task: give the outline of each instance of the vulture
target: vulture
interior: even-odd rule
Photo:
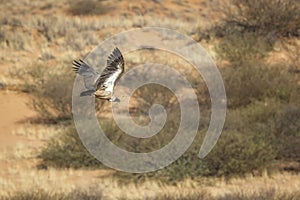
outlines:
[[[86,63],[82,60],[73,60],[73,70],[78,74],[83,77],[84,85],[86,90],[81,93],[80,96],[89,96],[94,95],[96,98],[113,102],[118,102],[120,101],[117,97],[113,96],[114,88],[116,83],[121,76],[124,72],[124,60],[122,55],[119,49],[115,48],[111,54],[109,55],[105,69],[100,73],[97,72]]]

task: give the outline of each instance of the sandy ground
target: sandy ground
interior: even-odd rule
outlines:
[[[0,148],[1,150],[14,147],[17,143],[27,139],[24,137],[12,134],[14,130],[21,126],[28,121],[28,119],[33,117],[37,114],[26,105],[30,99],[26,95],[21,93],[9,91],[0,91]]]
[[[0,170],[0,195],[5,194],[10,191],[25,190],[35,188],[47,188],[47,190],[53,191],[62,190],[67,192],[77,187],[84,188],[86,187],[100,177],[109,173],[99,170],[90,171],[84,170],[57,170],[53,169],[45,170],[38,170],[36,167],[39,161],[35,156],[45,143],[46,135],[41,136],[35,135],[30,135],[30,132],[40,131],[40,134],[49,134],[37,125],[33,125],[29,123],[29,120],[36,116],[36,113],[27,106],[27,104],[30,100],[27,94],[10,91],[2,91],[0,93]]]

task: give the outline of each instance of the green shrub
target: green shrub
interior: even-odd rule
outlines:
[[[32,105],[35,110],[42,116],[40,117],[49,118],[65,118],[69,119],[71,116],[71,105],[72,99],[71,101],[73,82],[73,77],[71,74],[72,72],[66,67],[62,67],[61,70],[54,71],[50,71],[47,67],[37,65],[29,72],[29,76],[31,76],[34,80],[34,86],[31,85],[33,90],[30,92],[33,97],[32,99],[33,103]],[[44,67],[44,71],[36,68],[42,68]],[[43,71],[41,74],[35,74],[40,72]]]
[[[59,67],[53,67],[52,64],[43,64],[39,63],[19,69],[12,70],[10,75],[14,78],[17,78],[21,81],[19,86],[18,86],[21,91],[30,93],[31,99],[31,103],[28,105],[33,108],[39,115],[40,119],[53,121],[71,119],[72,91],[73,84],[74,78],[74,74],[70,68],[70,65],[63,62],[59,64],[58,63]]]
[[[255,33],[258,35],[265,37],[269,39],[273,38],[273,41],[280,37],[299,37],[300,33],[299,31],[300,17],[300,4],[295,0],[233,0],[224,3],[220,3],[218,8],[219,12],[223,14],[223,18],[220,23],[213,26],[208,29],[202,30],[199,31],[198,36],[200,40],[205,39],[209,39],[213,37],[221,38],[236,33],[244,34],[247,33]]]
[[[200,176],[202,176],[201,161],[198,156],[200,146],[199,145],[201,141],[198,133],[198,137],[195,140],[193,145],[189,149],[188,151],[183,154],[180,158],[170,165],[162,169],[153,172],[143,173],[131,173],[119,172],[119,171],[114,174],[114,177],[118,180],[120,184],[134,183],[138,184],[146,181],[147,180],[154,180],[162,182],[168,184],[175,184],[179,181],[182,181],[187,178],[192,178],[196,179]]]
[[[225,25],[229,29],[233,27],[238,27],[242,29],[242,31],[253,32],[261,32],[259,33],[266,36],[271,34],[277,37],[280,36],[299,36],[300,12],[300,6],[298,0],[231,0],[229,4],[223,10],[225,17]]]
[[[278,159],[291,161],[295,161],[300,162],[300,156],[299,151],[300,153],[300,105],[298,104],[292,104],[288,105],[285,105],[278,115],[277,119],[276,120],[276,127],[275,132],[273,138],[273,143],[274,147],[277,147],[278,152],[277,157]]]
[[[210,154],[203,160],[202,173],[205,175],[230,176],[235,175],[242,175],[246,173],[250,173],[258,170],[262,170],[268,167],[275,157],[275,153],[272,147],[263,134],[250,132],[246,131],[237,132],[231,131],[224,131],[222,135],[217,144]]]
[[[255,32],[249,32],[243,33],[237,31],[224,36],[215,49],[220,57],[228,61],[232,64],[237,66],[239,65],[243,65],[244,63],[253,62],[253,63],[259,61],[263,58],[268,55],[268,54],[273,48],[273,41]]]
[[[100,168],[104,166],[89,153],[82,143],[74,127],[70,127],[62,131],[61,136],[53,138],[48,142],[46,147],[42,149],[38,157],[41,159],[41,164],[40,162],[39,168],[55,167],[58,168]],[[166,125],[167,128],[151,138],[147,139],[141,139],[137,138],[124,134],[120,128],[110,119],[101,119],[100,122],[102,129],[108,138],[119,147],[132,152],[147,152],[155,150],[160,148],[165,145],[171,140],[174,135],[174,131],[169,131],[176,128],[177,124],[173,121],[167,122]]]
[[[220,24],[217,24],[208,29],[203,30],[199,30],[198,36],[200,40],[204,39],[208,40],[215,37],[223,39],[217,47],[217,50],[223,59],[239,64],[243,61],[256,61],[266,56],[268,52],[272,50],[274,45],[278,38],[283,37],[300,37],[300,3],[295,0],[232,0],[224,4],[220,4],[219,10],[223,15],[224,17]]]
[[[75,1],[70,1],[69,4],[70,4],[69,11],[71,13],[74,15],[101,15],[106,13],[113,9],[105,5],[100,1],[94,0],[77,0]]]
[[[271,145],[266,139],[265,135],[256,134],[252,132],[245,131],[240,133],[225,131],[212,151],[202,160],[199,159],[198,155],[201,142],[200,138],[197,139],[189,150],[173,163],[167,167],[157,171],[144,174],[131,174],[122,172],[118,172],[114,174],[120,183],[131,183],[133,182],[138,183],[143,182],[146,180],[157,180],[169,184],[175,184],[179,181],[182,181],[187,178],[197,180],[203,176],[223,176],[227,177],[247,174],[245,173],[260,172],[269,167],[272,163],[276,154]]]
[[[58,168],[89,168],[102,167],[101,163],[90,154],[84,146],[81,141],[74,127],[69,127],[58,137],[52,138],[42,150],[38,157],[42,160],[38,167],[39,168],[55,167]]]
[[[267,98],[275,98],[283,102],[289,103],[293,99],[295,99],[295,95],[297,95],[297,80],[282,66],[275,66],[267,67],[258,63],[244,63],[242,64],[231,67],[227,67],[222,70],[223,78],[226,90],[228,107],[231,108],[236,108],[241,106],[245,106],[249,104],[254,101],[261,101]]]
[[[225,176],[240,175],[263,169],[269,166],[273,161],[277,151],[273,147],[270,140],[275,122],[277,110],[275,109],[281,104],[274,101],[267,102],[256,102],[243,109],[238,109],[229,113],[223,134],[211,153],[203,160],[198,159],[198,153],[205,130],[200,131],[195,139],[193,144],[186,153],[169,166],[163,169],[153,172],[141,174],[135,174],[120,172],[116,172],[114,175],[121,183],[142,182],[149,179],[159,180],[170,184],[188,178],[192,178],[196,179],[200,176]],[[43,150],[39,156],[42,160],[41,167],[45,167],[49,166],[61,168],[71,167],[72,168],[96,168],[104,166],[90,155],[82,144],[74,128],[69,128],[62,136],[53,138]],[[173,138],[175,131],[173,128],[176,124],[176,120],[167,122],[166,127],[157,135],[148,139],[139,139],[131,137],[125,134],[110,120],[100,120],[101,125],[108,138],[114,143],[120,147],[129,151],[138,152],[149,152],[158,149],[167,144]]]
[[[273,98],[274,99],[266,99],[263,101],[256,101],[245,107],[246,108],[230,109],[227,114],[226,122],[223,130],[246,131],[250,131],[254,133],[264,135],[266,141],[269,141],[272,147],[275,154],[275,158],[278,160],[289,161],[294,161],[299,162],[300,158],[299,159],[300,135],[300,124],[299,120],[300,112],[300,108],[299,104],[292,103],[282,102]]]
[[[209,153],[205,159],[201,160],[198,158],[198,154],[205,130],[200,131],[195,139],[193,144],[186,153],[185,153],[177,160],[169,166],[158,171],[145,174],[131,174],[118,172],[114,175],[119,179],[121,183],[134,182],[138,183],[149,179],[153,179],[172,184],[187,178],[191,178],[197,180],[198,177],[205,176],[229,176],[242,175],[246,173],[259,172],[271,166],[277,154],[277,147],[273,145],[272,140],[278,114],[282,108],[282,103],[273,99],[269,99],[263,102],[256,101],[244,108],[230,109],[227,114],[225,126],[222,134],[214,149]]]

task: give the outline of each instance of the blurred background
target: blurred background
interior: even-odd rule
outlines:
[[[282,199],[300,199],[300,56],[300,0],[228,0],[224,1],[210,0],[153,0],[149,1],[109,0],[70,0],[54,1],[0,0],[0,157],[0,199],[98,199]],[[82,144],[74,127],[71,110],[71,96],[75,74],[71,71],[72,60],[83,58],[102,41],[119,32],[147,26],[166,27],[187,35],[203,46],[217,64],[225,84],[228,108],[226,120],[223,132],[217,144],[204,160],[200,160],[197,156],[210,119],[210,97],[204,82],[189,63],[175,55],[157,50],[141,50],[124,55],[127,69],[141,64],[154,62],[171,66],[183,74],[191,84],[198,97],[201,113],[201,119],[197,136],[194,143],[182,157],[169,166],[159,171],[142,174],[123,173],[106,167],[89,154]],[[142,125],[149,124],[148,111],[151,105],[159,103],[165,107],[168,117],[164,128],[156,135],[147,139],[138,139],[127,135],[121,131],[113,121],[109,102],[96,101],[97,117],[108,138],[123,149],[134,152],[148,152],[156,150],[168,144],[176,134],[180,121],[180,107],[176,96],[166,88],[155,84],[150,84],[136,90],[130,101],[130,113],[136,123]]]

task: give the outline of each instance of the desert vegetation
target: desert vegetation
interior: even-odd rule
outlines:
[[[27,145],[18,145],[10,154],[4,151],[0,157],[1,165],[5,167],[5,159],[9,164],[21,162],[26,169],[19,167],[9,169],[10,178],[30,176],[33,180],[32,187],[23,186],[25,182],[17,183],[0,176],[0,199],[129,199],[300,199],[298,174],[300,169],[300,61],[298,57],[300,50],[300,3],[295,0],[232,0],[221,2],[191,1],[143,1],[139,4],[124,1],[66,0],[59,2],[49,0],[45,2],[35,1],[20,1],[1,2],[3,11],[0,15],[0,62],[6,69],[0,76],[0,91],[16,91],[30,97],[27,106],[36,113],[34,117],[26,120],[24,127],[30,127],[15,130],[14,135],[39,141],[37,147],[26,151]],[[205,83],[191,68],[190,64],[174,55],[153,50],[136,52],[126,55],[126,64],[130,67],[143,63],[153,62],[170,65],[185,75],[196,92],[201,111],[201,119],[196,138],[190,148],[176,161],[166,168],[154,172],[139,174],[120,172],[106,167],[89,153],[80,140],[72,120],[72,91],[75,75],[71,70],[72,59],[82,58],[100,42],[118,32],[145,26],[157,26],[171,28],[188,35],[204,46],[215,60],[223,79],[227,96],[227,116],[222,134],[217,144],[207,157],[200,160],[197,155],[210,121],[210,97],[205,87]],[[154,84],[139,88],[133,93],[130,112],[136,123],[143,125],[149,123],[148,111],[152,104],[162,104],[166,109],[168,116],[165,126],[157,135],[146,139],[135,138],[127,135],[119,128],[112,118],[109,107],[109,102],[96,102],[97,115],[99,123],[110,140],[121,148],[134,152],[148,152],[157,150],[170,142],[176,133],[180,122],[179,102],[168,89]],[[78,173],[79,181],[89,172],[86,185],[96,187],[83,187],[80,182],[70,181],[70,187],[54,187],[58,182],[62,182]],[[209,24],[205,23],[208,17],[213,18]],[[289,189],[287,182],[294,183]],[[7,18],[6,11],[12,16]],[[193,6],[198,9],[188,10]],[[154,17],[163,20],[153,20]],[[281,180],[287,181],[281,184]]]

